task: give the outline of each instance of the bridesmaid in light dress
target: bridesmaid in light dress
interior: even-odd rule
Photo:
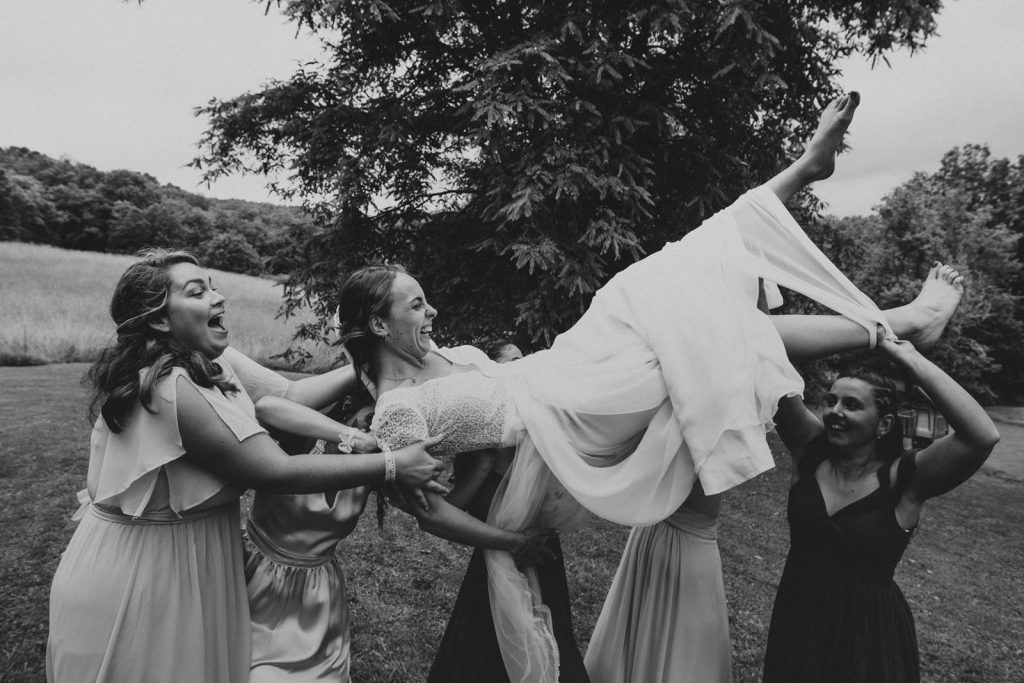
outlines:
[[[345,577],[336,555],[338,544],[354,530],[367,502],[369,486],[361,486],[342,490],[292,495],[257,492],[245,524],[245,572],[252,628],[252,660],[249,683],[272,683],[276,681],[313,681],[347,683],[350,679],[350,621]],[[326,415],[343,426],[366,432],[373,409],[372,402],[349,395]],[[285,449],[344,459],[334,441],[281,437]],[[273,403],[263,400],[258,415],[264,424],[271,424]]]
[[[336,545],[354,529],[366,503],[369,487],[298,495],[279,495],[257,490],[246,524],[246,576],[253,630],[251,683],[271,683],[289,681],[326,681],[346,683],[350,680],[350,627],[344,574],[336,556]],[[367,432],[374,409],[373,396],[360,388],[325,415],[271,392],[256,403],[256,413],[261,423],[275,430],[290,449],[309,450],[311,440],[317,440],[311,451],[320,457],[344,459],[352,455],[340,452],[337,442],[345,442],[355,453],[376,450],[377,440]],[[430,531],[443,538],[468,545],[506,550],[527,561],[543,549],[543,530],[508,531],[495,528],[450,506],[440,509],[434,504]],[[422,509],[406,500],[407,493],[377,489],[378,498],[388,495],[406,510]],[[383,524],[383,505],[378,505],[378,522]]]
[[[248,390],[258,394],[265,388],[240,378],[252,361],[228,347],[224,298],[189,253],[154,249],[127,269],[117,284],[110,308],[118,339],[88,371],[99,413],[92,436],[87,490],[79,524],[57,568],[51,588],[46,664],[48,681],[245,683],[250,669],[250,629],[243,568],[239,494],[250,485],[282,492],[305,492],[386,482],[394,472],[403,484],[444,490],[432,480],[442,465],[424,450],[434,439],[391,454],[354,455],[345,459],[286,455],[258,424]],[[334,378],[285,384],[285,392],[307,399],[330,395]]]

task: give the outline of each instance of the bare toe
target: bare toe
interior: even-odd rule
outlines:
[[[955,268],[937,261],[924,279],[921,290],[915,300],[905,308],[911,314],[907,317],[914,322],[911,329],[905,336],[920,349],[926,349],[936,343],[958,307],[964,291],[963,278]]]

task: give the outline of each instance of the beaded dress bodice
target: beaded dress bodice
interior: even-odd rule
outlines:
[[[432,451],[442,456],[500,446],[512,411],[506,378],[500,372],[492,376],[473,370],[431,380],[419,386],[395,388],[385,393],[378,399],[371,429],[379,441],[394,449],[403,447],[431,435],[443,434],[444,438]]]

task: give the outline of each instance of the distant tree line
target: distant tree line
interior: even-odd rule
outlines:
[[[946,152],[936,173],[918,173],[888,194],[869,216],[811,220],[810,235],[851,279],[883,308],[908,303],[917,293],[923,276],[936,259],[954,265],[968,278],[967,292],[959,310],[937,347],[928,355],[982,399],[1024,402],[1024,229],[1024,156],[1017,159],[994,158],[986,145],[969,145]],[[832,359],[818,364],[820,370],[806,374],[822,378],[842,360]]]
[[[294,246],[306,240],[313,225],[300,208],[236,200],[215,200],[168,185],[161,185],[150,175],[124,170],[104,172],[84,164],[50,157],[23,147],[0,148],[0,240],[29,242],[79,250],[128,254],[153,246],[185,248],[199,256],[208,267],[251,275],[278,275],[287,273],[294,267],[290,259]]]

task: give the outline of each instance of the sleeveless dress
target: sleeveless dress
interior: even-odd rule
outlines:
[[[256,493],[253,508],[246,522],[245,571],[252,626],[252,661],[249,683],[271,683],[279,681],[330,681],[346,683],[350,680],[350,623],[344,574],[334,554],[338,543],[353,531],[365,506],[368,490],[366,486],[334,492],[330,501],[321,493],[294,495]],[[323,441],[313,451],[323,453]],[[345,457],[335,453],[323,457]]]
[[[350,625],[344,576],[334,553],[338,543],[353,531],[364,508],[368,492],[365,486],[334,492],[328,501],[324,493],[302,494],[273,494],[257,491],[245,525],[244,542],[244,574],[249,605],[252,637],[250,683],[281,681],[349,681],[350,655]],[[283,397],[288,390],[289,380],[229,347],[222,358],[229,359],[239,381],[256,398],[268,395]],[[312,452],[323,455],[326,445],[318,441]],[[324,457],[344,457],[332,452]]]
[[[915,453],[906,454],[899,462],[896,484],[890,483],[890,466],[881,466],[876,473],[880,488],[829,516],[814,472],[826,457],[827,442],[824,435],[810,444],[799,464],[799,479],[789,492],[788,517],[791,533],[791,545],[773,609],[764,666],[764,682],[906,683],[919,681],[919,659],[914,622],[909,606],[893,578],[894,570],[912,535],[898,526],[894,509],[913,476]]]
[[[49,633],[46,656],[48,682],[110,681],[242,683],[248,680],[250,659],[249,612],[244,583],[238,488],[184,461],[176,411],[176,391],[179,377],[193,385],[240,442],[265,430],[255,420],[253,403],[244,388],[233,395],[195,385],[182,369],[176,368],[155,384],[152,414],[137,403],[122,433],[111,433],[101,416],[92,432],[88,483],[77,527],[58,565],[50,591]],[[227,377],[241,387],[227,351],[219,361]]]
[[[717,504],[710,513],[684,504],[669,518],[653,526],[635,528],[631,531],[620,563],[596,624],[585,658],[592,683],[729,683],[732,679],[729,628],[721,561],[717,540]]]
[[[495,633],[489,602],[484,551],[476,547],[472,555],[454,607],[427,679],[428,683],[505,683],[509,681]],[[556,556],[546,561],[536,569],[541,595],[551,614],[553,635],[558,645],[560,664],[559,683],[588,683],[589,679],[575,638],[562,547],[556,536],[546,545]],[[502,478],[501,474],[491,471],[467,509],[475,518],[486,519],[489,507]]]
[[[372,429],[381,442],[395,449],[434,433],[447,435],[437,452],[451,453],[514,445],[517,453],[489,514],[489,524],[516,530],[533,524],[568,529],[582,519],[581,506],[610,521],[631,526],[652,525],[668,517],[683,503],[698,478],[707,495],[719,493],[775,466],[765,437],[781,397],[801,394],[803,386],[770,319],[756,308],[763,281],[798,291],[863,325],[873,343],[876,323],[891,331],[879,309],[822,255],[771,191],[763,187],[749,192],[679,241],[620,272],[598,291],[584,316],[549,348],[510,364],[480,363],[476,372],[455,374],[387,392],[378,401]],[[558,651],[543,604],[507,553],[485,552],[495,628],[512,682],[548,683],[557,680]],[[782,302],[773,286],[766,292],[772,308]]]

